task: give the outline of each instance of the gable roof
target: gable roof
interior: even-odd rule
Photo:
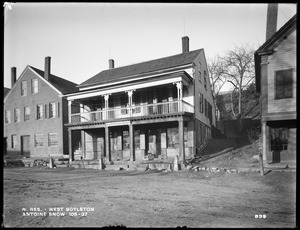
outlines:
[[[144,74],[148,73],[162,70],[170,68],[175,67],[191,64],[196,58],[204,49],[199,49],[192,51],[162,58],[130,65],[111,69],[106,70],[102,71],[89,79],[78,85],[78,87],[82,87],[99,84],[112,82],[118,80],[124,80],[133,79]]]
[[[50,79],[48,82],[50,83],[58,90],[63,94],[69,93],[76,92],[78,91],[77,84],[67,80],[59,77],[52,74],[50,74]],[[44,71],[41,70],[31,66],[28,66],[31,68],[38,74],[43,78],[44,78]]]
[[[294,31],[295,31],[296,27],[297,19],[297,14],[296,14],[286,23],[275,33],[261,46],[256,51],[254,55],[255,61],[255,70],[256,88],[257,92],[260,92],[260,80],[261,76],[260,75],[261,55],[268,54],[272,54],[274,49]]]

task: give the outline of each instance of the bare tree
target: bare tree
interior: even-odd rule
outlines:
[[[226,80],[223,69],[223,64],[220,57],[218,56],[213,57],[215,58],[208,58],[208,68],[209,74],[211,81],[211,86],[215,96],[217,97],[218,96],[220,91],[226,82]]]
[[[245,46],[236,47],[231,51],[227,51],[224,57],[221,58],[223,67],[223,74],[229,83],[230,82],[234,87],[234,91],[235,89],[238,93],[238,110],[236,113],[233,111],[234,116],[237,120],[242,118],[242,97],[243,91],[247,85],[253,81],[255,76],[254,67],[254,53],[255,49],[250,47],[249,45],[243,45]]]

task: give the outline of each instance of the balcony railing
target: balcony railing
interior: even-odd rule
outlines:
[[[155,115],[163,115],[176,113],[181,112],[185,112],[194,113],[194,107],[186,102],[184,101],[175,101],[173,102],[169,102],[150,104],[141,105],[129,107],[111,108],[104,110],[95,111],[72,114],[71,113],[69,123],[97,122],[105,120],[110,120],[124,118],[135,117]]]

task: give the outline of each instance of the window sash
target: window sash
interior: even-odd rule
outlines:
[[[27,94],[27,81],[22,81],[21,84],[21,96],[26,96]]]
[[[35,134],[35,147],[42,147],[44,144],[44,138],[43,134]]]
[[[49,106],[49,118],[57,117],[57,103],[50,103]]]
[[[33,94],[38,92],[38,83],[37,79],[32,79],[31,82],[31,90]]]
[[[58,146],[58,133],[49,133],[48,136],[48,145],[51,146]]]
[[[38,120],[43,118],[43,105],[37,105],[37,118]]]
[[[12,135],[11,138],[11,148],[16,148],[17,142],[17,135]]]
[[[15,109],[14,112],[14,121],[16,122],[20,122],[20,109]]]
[[[289,69],[285,70],[275,71],[275,99],[279,99],[292,98],[293,96],[293,69]]]
[[[30,107],[25,107],[24,110],[24,119],[25,121],[30,120]]]
[[[5,123],[7,124],[11,123],[11,115],[10,110],[5,110]]]

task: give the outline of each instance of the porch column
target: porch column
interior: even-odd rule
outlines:
[[[135,160],[134,147],[134,137],[133,126],[130,122],[129,126],[129,130],[130,146],[130,161],[134,161]]]
[[[133,94],[133,91],[136,91],[134,90],[128,90],[130,91],[126,91],[124,92],[128,94],[128,98],[129,110],[129,114],[131,118],[132,116],[132,107],[131,109],[133,102],[132,98]]]
[[[184,123],[182,118],[181,117],[178,121],[178,125],[179,141],[179,157],[183,160],[181,161],[185,161],[185,154],[184,137]]]
[[[104,94],[106,95],[102,95],[104,96],[105,104],[105,114],[104,119],[108,119],[109,117],[108,116],[108,112],[109,102],[108,102],[110,94]]]
[[[71,108],[72,104],[72,100],[68,100],[68,116],[69,114],[68,119],[69,122],[67,123],[71,123],[71,112],[72,114]]]
[[[263,162],[266,163],[267,161],[267,154],[269,147],[269,128],[266,124],[266,121],[262,121],[262,148]]]
[[[68,140],[69,154],[69,162],[70,164],[73,160],[73,156],[72,141],[72,132],[69,128],[68,130]]]
[[[110,146],[110,142],[109,131],[109,127],[106,126],[105,129],[105,149],[106,157],[107,157],[109,161],[111,161]]]
[[[182,92],[182,82],[176,82],[177,91],[178,99],[178,112],[181,112],[182,110],[182,101],[183,97]]]

